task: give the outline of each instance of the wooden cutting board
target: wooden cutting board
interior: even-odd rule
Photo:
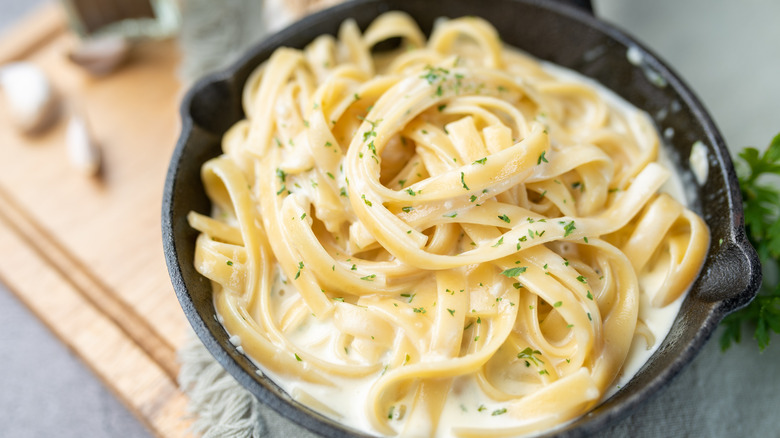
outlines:
[[[178,104],[182,88],[176,74],[180,56],[175,41],[149,43],[136,47],[127,66],[104,78],[93,78],[65,57],[76,38],[67,30],[65,17],[59,2],[52,2],[0,38],[0,65],[17,60],[32,61],[46,71],[62,101],[61,117],[52,128],[33,138],[19,133],[8,120],[8,108],[0,103],[0,278],[67,346],[71,348],[147,427],[159,437],[189,436],[185,397],[176,385],[176,349],[184,341],[188,326],[169,282],[162,249],[160,221],[162,191],[167,165],[179,131]],[[104,172],[100,178],[86,177],[69,164],[64,140],[67,121],[74,112],[85,117],[103,152]]]

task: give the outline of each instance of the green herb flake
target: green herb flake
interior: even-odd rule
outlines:
[[[548,161],[545,155],[546,155],[546,151],[542,151],[542,152],[538,158],[537,163],[537,165],[539,165],[543,162],[548,163]]]
[[[487,157],[484,157],[480,159],[473,162],[472,164],[480,164],[484,165],[486,163],[487,159]]]
[[[456,310],[447,308],[446,310],[449,312],[451,316],[454,316],[455,311]]]
[[[554,303],[553,307],[557,308],[562,306],[563,305],[562,301],[558,301]]]
[[[574,220],[572,220],[564,226],[564,230],[565,234],[564,233],[564,238],[567,237],[576,229]]]
[[[513,268],[507,269],[501,272],[500,274],[510,278],[513,278],[518,276],[521,274],[525,273],[527,269],[527,267],[515,267]]]
[[[462,186],[465,190],[470,190],[464,179],[465,177],[464,172],[460,172],[460,178]]]
[[[507,410],[506,408],[502,408],[500,409],[494,410],[491,414],[492,416],[496,416],[504,414],[508,411]]]
[[[226,262],[227,266],[233,266],[233,262],[229,260]]]
[[[498,218],[507,223],[510,223],[511,221],[509,217],[505,214],[501,214],[503,215],[498,216]]]
[[[517,358],[525,360],[527,362],[531,361],[534,365],[539,366],[539,364],[544,364],[543,360],[536,356],[540,356],[543,354],[539,350],[535,350],[530,347],[527,347],[523,350],[517,354]]]

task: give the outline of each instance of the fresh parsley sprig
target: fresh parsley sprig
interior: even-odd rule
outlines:
[[[749,240],[757,251],[762,264],[763,284],[756,298],[746,307],[727,316],[722,323],[724,330],[720,339],[721,350],[727,350],[733,342],[740,342],[742,326],[755,327],[754,337],[761,352],[769,345],[771,331],[780,334],[780,282],[777,278],[780,267],[780,187],[777,181],[767,183],[765,176],[771,178],[780,177],[780,133],[772,141],[765,152],[761,154],[756,148],[746,147],[739,155],[746,166],[738,168],[739,180],[743,201],[746,232]]]

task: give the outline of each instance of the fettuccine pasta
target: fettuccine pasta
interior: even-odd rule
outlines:
[[[651,324],[651,316],[678,302],[698,274],[709,245],[709,230],[699,217],[661,189],[671,172],[659,162],[659,138],[648,117],[589,81],[547,65],[502,44],[493,26],[475,17],[441,20],[427,39],[410,17],[398,11],[380,15],[363,33],[352,20],[344,22],[337,36],[322,35],[303,50],[280,48],[248,78],[242,97],[246,116],[224,135],[221,155],[203,165],[202,178],[214,210],[212,216],[190,213],[190,225],[200,231],[194,263],[199,272],[212,281],[215,305],[224,326],[244,352],[298,400],[354,428],[383,435],[480,437],[520,435],[550,428],[583,415],[613,389],[632,349],[651,350],[666,335]],[[371,51],[378,43],[400,38],[400,49]]]

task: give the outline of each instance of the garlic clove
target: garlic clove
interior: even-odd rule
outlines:
[[[44,71],[34,64],[27,62],[14,62],[0,68],[0,84],[13,122],[25,133],[32,133],[44,130],[55,120],[59,110],[56,97],[49,80]]]
[[[105,75],[112,72],[117,68],[127,59],[130,49],[130,44],[125,38],[118,36],[105,36],[83,41],[73,50],[69,53],[69,59],[84,68],[92,74],[98,76]]]
[[[66,131],[66,143],[68,155],[71,162],[74,166],[85,174],[92,176],[97,175],[100,170],[101,160],[101,152],[98,144],[93,138],[85,120],[81,117],[77,115],[73,115],[69,120]]]

